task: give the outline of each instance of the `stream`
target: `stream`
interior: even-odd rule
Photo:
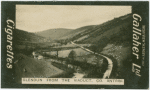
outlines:
[[[79,73],[74,73],[74,76],[71,78],[83,78],[85,74]]]

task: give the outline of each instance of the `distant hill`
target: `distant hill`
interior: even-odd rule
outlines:
[[[59,38],[60,39],[69,39],[75,37],[76,37],[82,33],[83,34],[84,33],[85,34],[86,33],[96,26],[97,25],[91,25],[87,26],[84,26],[71,31],[71,32],[66,33],[66,34]]]
[[[15,41],[26,42],[42,42],[45,38],[41,36],[36,35],[36,34],[24,31],[23,30],[15,29],[14,32],[14,37]]]
[[[128,14],[123,16],[115,18],[112,20],[106,22],[102,24],[97,25],[93,25],[85,26],[75,29],[67,29],[63,28],[51,29],[35,33],[32,33],[17,29],[15,31],[16,34],[15,35],[16,40],[23,41],[36,42],[40,42],[44,41],[45,42],[49,41],[52,42],[53,40],[57,40],[58,41],[67,43],[71,41],[74,41],[75,43],[84,44],[94,44],[103,47],[107,45],[109,43],[118,43],[120,42],[129,40],[129,36],[133,36],[131,35],[129,35],[132,30],[130,30],[130,27],[132,27],[132,15],[130,14]]]
[[[73,29],[72,29],[58,28],[56,29],[51,29],[39,32],[35,33],[35,34],[52,40],[58,39],[63,36],[67,33],[71,32]]]
[[[112,28],[120,26],[119,24],[120,24],[127,21],[128,19],[129,21],[129,17],[131,20],[131,14],[127,14],[129,15],[125,15],[120,17],[115,18],[112,20],[106,22],[102,24],[97,25],[93,25],[85,26],[75,29],[67,29],[63,28],[51,29],[35,33],[35,34],[46,38],[52,40],[50,41],[55,40],[62,40],[75,41],[75,40],[79,42],[79,41],[83,43],[95,42],[95,38],[94,39],[93,41],[92,39],[93,37],[100,37],[102,33],[107,31],[111,29]],[[96,40],[100,39],[101,38],[96,38]],[[89,37],[91,38],[88,38]]]

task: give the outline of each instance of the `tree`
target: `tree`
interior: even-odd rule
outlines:
[[[75,60],[76,56],[76,52],[72,50],[69,54],[68,56],[69,62],[71,62]]]

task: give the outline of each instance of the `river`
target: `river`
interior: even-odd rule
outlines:
[[[71,78],[83,78],[85,74],[79,73],[74,73],[74,76]]]

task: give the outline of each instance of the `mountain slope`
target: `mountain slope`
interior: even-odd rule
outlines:
[[[74,41],[72,42],[83,44],[93,44],[103,47],[107,45],[109,43],[115,43],[113,42],[117,43],[121,42],[123,39],[123,41],[127,41],[129,40],[129,36],[133,36],[131,35],[130,35],[132,30],[130,30],[132,27],[132,15],[130,14],[126,15],[125,15],[106,22],[102,24],[98,25],[85,26],[74,30],[65,34],[65,35],[59,38],[59,40],[67,42]]]
[[[38,32],[35,34],[43,37],[48,38],[52,40],[58,39],[63,36],[67,33],[71,32],[73,30],[71,29],[57,28],[59,29],[51,29],[39,32]]]
[[[19,41],[23,42],[21,41],[32,42],[41,42],[46,38],[36,35],[36,34],[24,31],[23,30],[15,29],[14,32],[14,37],[15,41]]]
[[[112,38],[118,37],[120,36],[121,37],[125,35],[126,35],[126,33],[131,31],[130,28],[132,26],[132,22],[131,21],[132,17],[130,16],[124,20],[121,20],[121,18],[115,19],[106,23],[103,25],[99,25],[95,27],[96,28],[92,30],[94,31],[88,34],[90,36],[86,39],[82,40],[83,43],[94,43],[100,41],[98,40],[103,40],[108,41],[106,40],[112,41]]]
[[[83,32],[84,33],[87,31],[91,30],[94,26],[95,28],[95,25],[91,25],[87,26],[84,26],[80,28],[78,28],[74,30],[72,30],[72,31],[67,33],[63,36],[58,39],[69,39],[75,37]]]

